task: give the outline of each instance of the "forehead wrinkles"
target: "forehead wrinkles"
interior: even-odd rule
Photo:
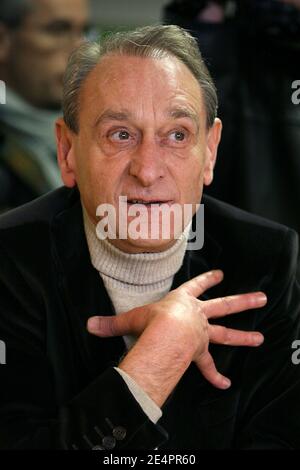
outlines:
[[[164,108],[169,108],[173,105],[185,105],[199,113],[202,108],[202,99],[200,86],[187,67],[174,58],[157,59],[122,56],[106,56],[102,60],[88,76],[82,87],[80,101],[86,103],[85,108],[97,114],[101,113],[101,107],[118,109],[115,107],[130,109],[136,114],[150,114],[157,116],[157,112],[164,112]]]

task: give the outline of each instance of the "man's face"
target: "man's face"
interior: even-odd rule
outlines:
[[[88,76],[82,88],[80,98],[79,134],[74,134],[61,123],[58,131],[60,146],[60,163],[65,184],[72,186],[76,181],[81,195],[82,201],[90,217],[96,224],[99,220],[96,216],[96,210],[99,205],[105,203],[112,204],[118,210],[119,197],[124,196],[133,203],[136,201],[184,205],[200,203],[203,185],[211,182],[212,172],[221,125],[218,119],[209,132],[206,128],[206,117],[201,90],[196,80],[186,66],[174,58],[155,59],[124,56],[105,56]],[[166,249],[174,243],[174,233],[167,239],[141,239],[111,240],[118,247],[126,252],[160,251]]]
[[[46,108],[57,108],[61,107],[62,89],[62,79],[69,54],[81,41],[88,22],[88,7],[87,0],[31,0],[32,7],[19,27],[7,31],[9,46],[4,64],[7,84],[30,103],[35,106]]]

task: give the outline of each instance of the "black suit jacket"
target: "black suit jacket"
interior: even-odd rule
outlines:
[[[97,338],[87,333],[86,324],[88,317],[96,314],[113,315],[112,304],[97,272],[91,265],[83,227],[80,199],[77,190],[62,188],[0,217],[0,339],[6,343],[6,365],[0,365],[0,448],[86,449],[93,446],[140,449],[167,448],[190,449],[259,448],[300,448],[300,365],[294,365],[291,360],[293,340],[299,339],[299,291],[294,279],[297,255],[297,237],[291,230],[248,214],[205,196],[205,241],[203,250],[186,252],[183,264],[174,279],[173,288],[201,272],[220,267],[225,273],[224,282],[203,295],[203,299],[256,290],[266,291],[269,300],[266,307],[230,316],[217,322],[235,328],[261,331],[265,336],[265,343],[257,348],[248,348],[211,345],[210,349],[219,370],[233,379],[231,388],[225,391],[216,389],[205,380],[194,364],[190,366],[163,407],[163,415],[156,426],[149,420],[131,394],[123,380],[113,368],[125,352],[123,338]]]

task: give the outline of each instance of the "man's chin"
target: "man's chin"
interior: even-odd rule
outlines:
[[[165,251],[175,244],[177,240],[173,238],[174,239],[160,239],[138,238],[136,239],[128,238],[126,239],[113,239],[109,240],[110,243],[120,250],[125,252],[134,254],[135,253],[152,253]]]

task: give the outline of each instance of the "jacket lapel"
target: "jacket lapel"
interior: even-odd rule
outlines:
[[[54,244],[54,257],[57,265],[59,286],[64,300],[69,318],[70,327],[77,343],[77,347],[81,357],[83,368],[89,373],[89,378],[94,377],[110,366],[116,366],[125,349],[124,339],[120,337],[112,338],[99,338],[89,334],[86,328],[86,324],[89,317],[95,315],[114,315],[113,307],[99,274],[91,263],[84,230],[81,203],[77,192],[75,196],[75,201],[69,208],[57,215],[52,225],[52,233]]]

